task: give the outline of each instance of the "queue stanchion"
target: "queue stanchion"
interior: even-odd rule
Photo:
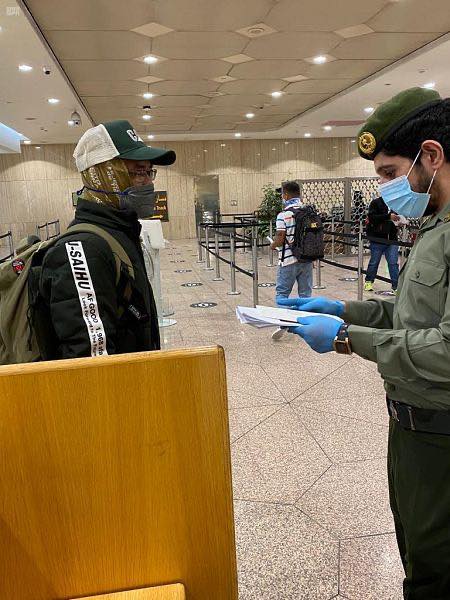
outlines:
[[[206,265],[203,269],[209,271],[214,270],[212,266],[211,267],[210,253],[209,232],[209,224],[205,225],[205,235],[206,255]]]
[[[322,266],[320,260],[315,261],[315,262],[316,270],[315,268],[316,276],[316,283],[313,287],[312,289],[319,290],[326,289],[326,286],[322,284],[321,272]]]
[[[335,217],[333,214],[331,222],[331,238],[332,236],[331,245],[331,260],[335,261]]]
[[[231,288],[229,292],[226,293],[229,295],[238,295],[241,293],[236,290],[236,280],[235,257],[236,259],[235,252],[235,233],[232,231],[230,231],[230,278]]]
[[[198,225],[197,228],[198,249],[198,258],[197,263],[203,263],[204,261],[203,256],[202,235],[202,229],[201,225]]]
[[[253,225],[251,231],[252,258],[252,269],[253,291],[253,304],[255,308],[259,302],[258,301],[258,227],[255,225]]]
[[[219,246],[219,234],[217,229],[215,229],[214,239],[215,251],[215,270],[216,272],[213,281],[223,281],[224,279],[225,278],[221,277],[220,270]]]
[[[363,224],[361,219],[359,223],[358,240],[358,266],[357,264],[358,283],[357,298],[359,301],[363,300],[364,281],[363,264],[363,260],[364,256],[363,254],[364,250],[363,243]]]
[[[268,267],[274,267],[274,251],[269,244],[269,262]],[[273,221],[274,220],[270,219],[269,226],[269,236],[272,240],[273,238]]]
[[[8,236],[8,240],[9,246],[10,256],[13,257],[14,255],[14,247],[13,243],[12,232],[10,231]]]

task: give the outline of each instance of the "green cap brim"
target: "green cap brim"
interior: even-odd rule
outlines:
[[[120,154],[120,158],[132,160],[149,160],[155,165],[160,165],[164,166],[171,165],[176,161],[176,153],[173,151],[160,148],[145,146],[133,149]]]

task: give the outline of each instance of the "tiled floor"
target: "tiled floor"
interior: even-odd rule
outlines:
[[[175,242],[162,253],[161,266],[165,304],[173,307],[177,324],[162,330],[166,348],[219,344],[225,348],[227,365],[240,595],[240,600],[327,600],[334,598],[353,600],[401,600],[402,569],[396,546],[388,500],[386,474],[387,417],[382,383],[375,366],[356,356],[319,355],[310,350],[298,337],[286,334],[280,342],[272,342],[269,330],[258,330],[238,324],[234,309],[237,304],[252,306],[251,279],[241,274],[237,275],[238,296],[229,296],[229,267],[221,265],[224,281],[212,282],[216,274],[197,262],[196,246],[193,241]],[[340,282],[349,273],[327,265],[322,270],[322,278],[328,289],[321,292],[336,298],[351,299],[356,298],[356,283]],[[267,255],[259,260],[260,282],[275,282],[276,268],[267,267]],[[273,305],[274,288],[259,288],[261,304]],[[244,268],[250,268],[250,254],[238,251],[237,262]],[[190,308],[195,302],[215,302],[216,306],[209,308]],[[186,281],[203,283],[197,287],[181,287]],[[188,269],[189,273],[175,273],[180,269]]]

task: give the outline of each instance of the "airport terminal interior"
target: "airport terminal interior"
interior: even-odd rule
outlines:
[[[450,13],[447,0],[397,0],[126,0],[0,0],[0,284],[4,265],[12,265],[17,276],[23,271],[22,240],[55,241],[71,223],[84,183],[73,156],[79,140],[89,129],[115,120],[129,121],[131,142],[177,153],[174,164],[156,164],[154,213],[142,222],[141,245],[157,308],[162,352],[0,366],[0,556],[0,599],[8,600],[110,599],[115,600],[401,600],[404,574],[390,509],[386,466],[389,422],[384,386],[376,364],[355,354],[316,353],[300,337],[285,330],[274,340],[275,326],[255,327],[238,320],[237,307],[275,306],[279,254],[267,241],[275,236],[283,181],[297,181],[302,202],[314,206],[324,225],[324,257],[313,262],[313,295],[340,300],[395,299],[395,285],[384,257],[371,291],[364,286],[370,253],[366,230],[369,203],[380,194],[373,162],[360,157],[358,132],[377,107],[406,88],[437,89],[443,98],[449,97]],[[399,267],[406,262],[420,223],[413,218],[399,227]],[[0,335],[5,307],[0,286]]]

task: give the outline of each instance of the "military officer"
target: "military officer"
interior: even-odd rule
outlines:
[[[281,305],[324,314],[316,317],[298,318],[299,326],[292,331],[300,336],[317,352],[354,352],[366,359],[376,362],[385,384],[390,422],[388,465],[390,500],[399,548],[405,571],[403,590],[407,600],[448,600],[450,596],[450,305],[449,282],[450,248],[450,99],[442,99],[435,90],[413,88],[402,92],[380,106],[365,123],[358,136],[359,152],[363,159],[371,160],[380,179],[380,194],[390,210],[407,217],[427,217],[423,222],[416,242],[400,275],[397,298],[393,299],[374,298],[363,302],[341,302],[322,297],[306,299],[282,299]],[[338,321],[325,314],[338,316]]]

